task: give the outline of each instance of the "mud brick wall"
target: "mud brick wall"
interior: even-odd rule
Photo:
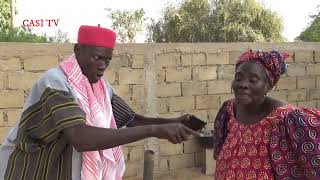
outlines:
[[[268,95],[284,100],[299,106],[304,106],[320,108],[320,43],[281,43],[277,44],[255,43],[204,43],[202,44],[118,44],[114,52],[114,57],[110,67],[105,74],[105,78],[114,88],[116,93],[122,97],[136,112],[147,116],[176,117],[186,113],[193,114],[208,122],[208,129],[212,129],[215,116],[219,108],[223,102],[233,97],[230,85],[233,78],[236,58],[245,50],[251,48],[255,50],[269,50],[276,49],[285,51],[291,55],[287,62],[290,70],[281,79],[277,85]],[[57,66],[58,62],[69,56],[73,50],[73,44],[39,44],[17,43],[0,43],[0,139],[1,143],[10,128],[19,118],[24,101],[33,83],[48,69]],[[168,175],[172,177],[184,177],[187,173],[190,178],[190,173],[199,174],[205,174],[209,175],[213,173],[215,164],[210,150],[204,150],[196,139],[191,139],[181,144],[173,145],[166,141],[152,138],[123,146],[127,168],[125,175],[126,180],[141,179],[143,174],[143,155],[146,148],[155,151],[155,177],[159,179],[168,179]]]

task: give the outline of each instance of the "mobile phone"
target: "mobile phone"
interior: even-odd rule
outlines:
[[[206,125],[207,123],[192,115],[190,118],[190,120],[182,122],[184,125],[193,130],[196,131],[203,129]]]

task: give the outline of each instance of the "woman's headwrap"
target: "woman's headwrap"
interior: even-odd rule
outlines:
[[[240,55],[236,63],[236,70],[239,66],[239,65],[243,63],[248,61],[252,61],[257,63],[261,65],[264,69],[266,74],[269,81],[269,85],[270,89],[273,88],[280,78],[280,76],[286,72],[287,70],[287,66],[284,62],[285,59],[289,57],[289,55],[285,53],[281,53],[275,50],[274,50],[270,52],[257,51],[255,52],[251,50],[250,50]]]

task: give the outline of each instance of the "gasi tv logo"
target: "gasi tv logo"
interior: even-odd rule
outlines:
[[[60,19],[24,19],[22,22],[22,26],[27,27],[58,27]]]

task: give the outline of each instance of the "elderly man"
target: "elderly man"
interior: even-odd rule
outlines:
[[[110,85],[102,79],[104,72],[111,61],[116,38],[116,34],[111,30],[99,27],[89,26],[81,26],[78,33],[78,43],[74,47],[74,54],[66,60],[59,64],[59,67],[51,69],[44,74],[33,86],[24,106],[22,115],[16,126],[12,128],[0,149],[0,179],[11,180],[67,180],[71,179],[80,180],[117,180],[121,179],[125,169],[123,156],[120,145],[151,137],[166,139],[173,143],[179,143],[187,139],[189,135],[200,135],[179,122],[190,119],[187,115],[172,119],[148,118],[134,113],[126,103],[114,93]],[[130,127],[117,129],[124,126]]]

